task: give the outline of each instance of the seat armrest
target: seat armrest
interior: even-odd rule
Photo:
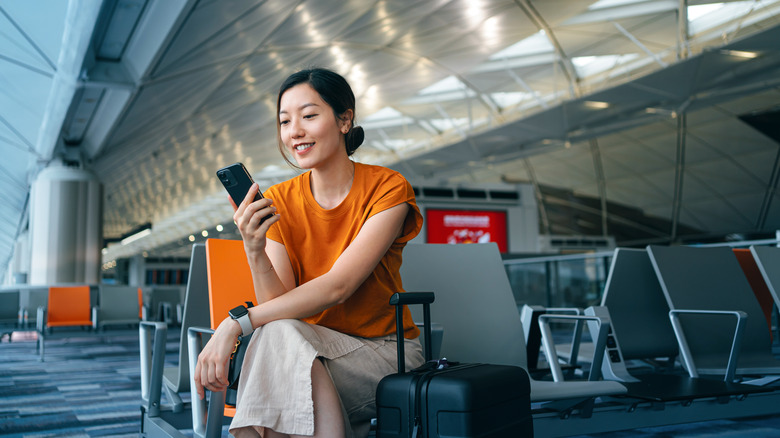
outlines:
[[[141,379],[141,388],[142,402],[149,416],[156,417],[160,415],[160,402],[164,370],[165,348],[167,333],[167,324],[160,322],[142,321],[139,325],[139,336]]]
[[[225,391],[215,392],[210,392],[208,403],[205,398],[201,400],[197,392],[194,379],[198,357],[202,350],[203,346],[203,335],[210,335],[214,333],[214,329],[199,327],[190,327],[187,332],[187,336],[189,360],[193,435],[199,438],[212,437],[220,437],[225,406]]]
[[[47,309],[43,306],[39,306],[37,309],[36,320],[36,329],[39,333],[43,333],[45,328],[46,322],[45,323]]]
[[[577,364],[582,335],[582,331],[585,321],[577,321],[574,326],[574,327],[568,364],[572,366],[577,366]],[[583,315],[583,309],[575,307],[550,307],[552,308],[545,308],[546,314],[564,314]]]
[[[591,328],[591,334],[594,341],[594,354],[588,379],[590,381],[600,380],[601,376],[601,367],[603,360],[607,337],[610,327],[609,319],[602,316],[568,315],[545,314],[539,316],[539,323],[544,351],[547,358],[555,382],[560,382],[564,381],[563,373],[557,358],[557,354],[551,331],[549,325],[549,320],[570,321],[577,323],[583,321],[592,321],[596,323],[595,331]]]
[[[97,330],[98,326],[98,309],[100,309],[96,306],[93,306],[91,310],[92,318],[92,326],[93,330]]]
[[[746,312],[740,311],[732,311],[689,309],[677,309],[669,311],[669,315],[675,335],[677,339],[681,355],[690,376],[690,377],[695,378],[699,376],[689,347],[679,319],[679,314],[692,314],[718,316],[733,316],[737,319],[729,358],[724,377],[724,381],[729,382],[733,382],[735,378],[738,359],[747,316]]]

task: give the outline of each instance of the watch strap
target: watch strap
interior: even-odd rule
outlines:
[[[252,333],[254,330],[252,326],[250,318],[248,312],[240,317],[235,319],[239,324],[242,330],[242,336],[246,336]]]

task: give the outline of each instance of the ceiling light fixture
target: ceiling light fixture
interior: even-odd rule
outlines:
[[[597,101],[584,101],[584,105],[589,108],[594,109],[605,109],[609,107],[611,105],[607,102]]]
[[[146,223],[139,226],[135,229],[122,237],[121,242],[122,245],[126,245],[147,236],[151,234],[152,223]]]
[[[745,51],[733,50],[729,50],[723,49],[725,50],[721,50],[721,53],[728,55],[742,58],[751,59],[758,57],[759,54],[756,52]]]

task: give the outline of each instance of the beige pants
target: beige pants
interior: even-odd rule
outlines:
[[[311,368],[314,360],[319,357],[329,372],[339,393],[345,418],[347,436],[364,437],[368,434],[370,419],[376,416],[375,391],[380,378],[397,371],[396,335],[372,339],[349,336],[327,328],[295,320],[279,320],[266,325],[256,330],[246,351],[238,389],[236,414],[230,426],[230,433],[237,437],[258,436],[252,426],[266,427],[281,433],[303,435],[314,435],[314,413],[312,397]],[[407,369],[420,366],[424,360],[420,343],[416,340],[405,340],[406,364]]]

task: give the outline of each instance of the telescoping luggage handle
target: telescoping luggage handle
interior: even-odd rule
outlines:
[[[425,351],[425,360],[430,361],[432,356],[431,333],[430,310],[430,304],[434,302],[435,296],[433,292],[405,292],[403,293],[396,293],[391,296],[389,304],[395,306],[396,316],[396,329],[398,341],[398,373],[405,373],[404,331],[403,322],[403,305],[422,304],[423,308]]]

